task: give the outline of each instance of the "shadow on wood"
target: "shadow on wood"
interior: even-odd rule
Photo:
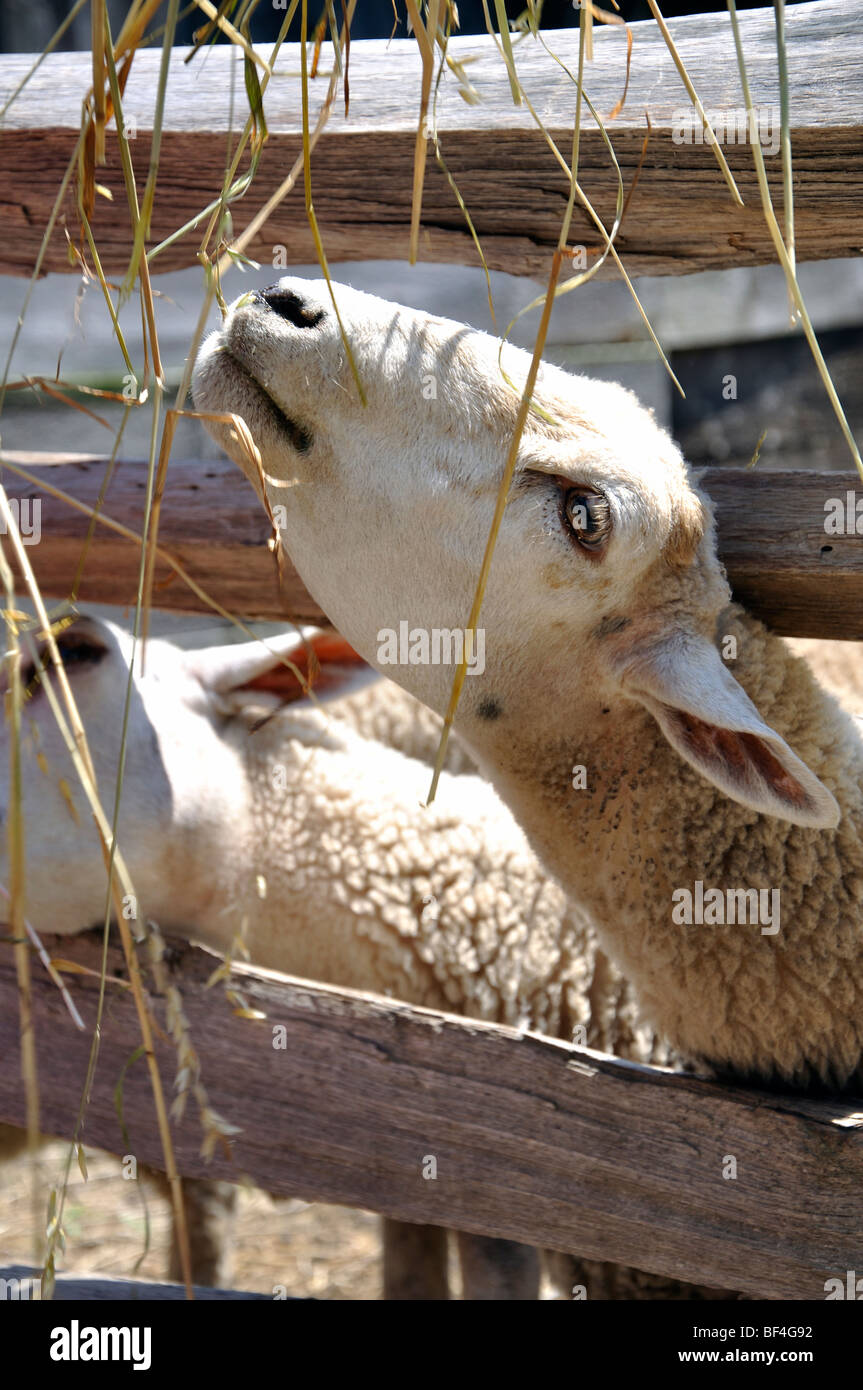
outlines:
[[[136,1279],[120,1279],[108,1276],[83,1276],[65,1275],[56,1279],[52,1302],[92,1302],[185,1301],[186,1295],[183,1285]],[[5,1281],[6,1298],[12,1301],[41,1301],[39,1291],[41,1286],[40,1271],[26,1266],[17,1265],[0,1268],[0,1281]],[[194,1286],[195,1301],[273,1301],[269,1295],[246,1291]]]

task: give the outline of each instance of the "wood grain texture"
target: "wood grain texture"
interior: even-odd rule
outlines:
[[[715,507],[720,557],[726,568],[735,598],[781,635],[863,640],[863,534],[832,535],[825,532],[826,506],[829,499],[845,500],[849,491],[863,505],[863,486],[856,472],[823,473],[796,471],[759,473],[744,469],[708,468],[699,476]]]
[[[322,615],[290,565],[286,565],[286,586],[281,590],[275,558],[266,546],[272,529],[253,491],[234,464],[225,461],[171,461],[164,495],[158,541],[220,605],[245,618],[319,620]],[[41,498],[41,541],[27,550],[43,592],[59,598],[68,596],[74,583],[90,519],[0,467],[0,476],[11,498]],[[140,546],[98,523],[79,592],[81,602],[134,605],[138,581]],[[46,482],[94,508],[108,463],[101,456],[59,456],[59,462],[45,462],[45,456],[5,451],[2,457],[36,470],[45,469]],[[121,462],[109,487],[103,511],[110,517],[141,534],[143,524],[148,465],[140,462]],[[153,605],[168,611],[213,613],[167,564],[157,564]]]
[[[856,473],[772,472],[714,468],[702,470],[701,481],[715,503],[720,557],[726,566],[735,597],[782,635],[863,640],[863,535],[830,536],[824,531],[826,501],[853,492],[863,505],[863,487]],[[171,460],[162,511],[158,540],[225,609],[248,619],[327,621],[287,560],[280,584],[273,555],[267,548],[270,526],[250,485],[231,462]],[[89,520],[0,465],[0,477],[11,498],[41,498],[41,540],[27,551],[44,594],[66,598],[74,581]],[[89,553],[79,594],[81,602],[133,605],[138,581],[139,546],[99,525]],[[2,457],[45,474],[47,482],[91,506],[95,505],[107,463],[100,456],[46,456],[5,451]],[[141,533],[147,470],[142,462],[121,462],[110,485],[104,509],[110,517]],[[206,605],[165,565],[158,565],[153,606],[175,612],[208,612]]]
[[[204,988],[214,958],[187,947],[174,967],[213,1106],[244,1131],[234,1142],[234,1163],[219,1155],[208,1168],[202,1159],[194,1107],[173,1134],[181,1173],[231,1178],[243,1172],[276,1193],[367,1208],[400,1219],[498,1236],[632,1265],[665,1275],[768,1297],[823,1299],[825,1280],[857,1267],[863,1178],[863,1117],[849,1104],[782,1099],[631,1064],[529,1033],[243,968],[239,973],[243,997],[267,1019],[238,1018],[219,992]],[[43,1130],[60,1135],[71,1131],[86,1066],[89,1036],[76,1032],[44,971],[34,970],[34,994]],[[128,991],[109,986],[97,1076],[83,1136],[87,1143],[124,1153],[112,1090],[136,1043],[136,1023]],[[23,1111],[17,1056],[16,985],[10,950],[0,954],[0,1120],[21,1123]],[[141,1162],[158,1163],[159,1145],[145,1067],[137,1064],[125,1076],[124,1101],[132,1151]],[[98,971],[100,945],[91,935],[53,940],[54,951]],[[67,977],[87,1026],[92,1026],[98,981],[78,974]],[[737,1180],[721,1178],[726,1154],[737,1157]],[[159,1043],[162,1072],[169,1085],[174,1061]],[[122,973],[121,954],[111,951],[108,975]],[[437,1161],[437,1178],[422,1177],[428,1156]],[[274,1028],[284,1027],[284,1049],[274,1047]]]
[[[761,210],[751,153],[745,144],[724,147],[746,206],[735,210],[709,146],[673,143],[674,114],[687,109],[687,97],[656,24],[637,23],[627,105],[609,126],[627,191],[632,184],[649,115],[653,131],[639,184],[617,244],[631,274],[669,274],[774,261],[775,255]],[[407,258],[415,133],[419,107],[420,60],[414,40],[356,42],[351,48],[349,118],[338,101],[312,159],[315,206],[330,261]],[[468,107],[449,73],[442,85],[437,122],[443,154],[470,210],[491,268],[546,278],[566,201],[568,183],[525,106],[513,107],[507,75],[490,37],[453,39],[455,57],[478,56],[468,71],[482,101]],[[822,0],[789,8],[786,20],[791,99],[797,251],[799,261],[860,254],[859,211],[863,198],[863,148],[859,94],[863,39],[854,9],[842,0]],[[79,129],[80,103],[91,83],[89,56],[50,55],[11,109],[0,137],[0,273],[30,274],[48,216]],[[235,128],[245,105],[241,68],[228,48],[216,48],[185,66],[178,50],[171,65],[151,246],[175,231],[219,194],[224,167],[231,81],[236,94]],[[284,49],[264,100],[270,136],[252,191],[233,206],[234,230],[240,232],[287,174],[301,147],[298,47]],[[707,112],[738,110],[742,100],[729,18],[726,13],[671,20],[670,28]],[[459,207],[431,152],[426,178],[420,251],[423,260],[477,265],[478,258]],[[541,44],[530,39],[516,47],[518,71],[540,117],[567,158],[573,117],[573,84]],[[108,165],[97,174],[114,199],[98,198],[93,231],[106,272],[117,275],[127,267],[131,243],[115,131],[107,132]],[[767,8],[740,14],[753,99],[760,110],[779,112],[773,9]],[[135,57],[124,108],[137,124],[130,147],[138,180],[146,177],[159,51],[145,49]],[[274,245],[286,246],[288,263],[316,261],[300,190],[294,190],[249,249],[254,258],[272,264]],[[586,88],[601,114],[607,116],[623,93],[626,46],[622,31],[597,26]],[[613,220],[618,182],[599,130],[585,112],[580,152],[580,181],[609,228]],[[45,270],[70,270],[62,221],[78,240],[71,198],[46,254]],[[192,231],[152,262],[154,272],[194,264],[200,237]],[[577,32],[547,31],[546,43],[572,71],[577,65]],[[0,58],[0,99],[11,91],[29,68],[29,57]],[[570,239],[598,255],[601,242],[586,214],[577,209]],[[777,211],[781,209],[780,155],[766,157]],[[313,115],[325,95],[325,76],[313,87]]]

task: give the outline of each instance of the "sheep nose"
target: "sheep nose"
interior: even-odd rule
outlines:
[[[264,303],[277,314],[295,327],[304,329],[316,327],[326,316],[325,310],[309,302],[293,290],[282,287],[277,283],[258,292],[254,298]]]

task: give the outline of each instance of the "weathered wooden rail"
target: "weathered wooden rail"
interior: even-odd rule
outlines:
[[[530,1033],[244,968],[239,981],[246,1000],[267,1018],[240,1018],[219,992],[205,988],[213,957],[187,946],[179,980],[212,1105],[244,1130],[234,1143],[234,1158],[203,1162],[194,1107],[173,1133],[182,1174],[236,1178],[243,1172],[275,1193],[364,1207],[400,1219],[514,1239],[769,1298],[823,1299],[825,1281],[860,1267],[860,1190],[863,1185],[863,1116],[858,1103],[813,1102],[733,1089],[707,1081],[628,1063]],[[35,967],[34,994],[43,1126],[46,1132],[71,1132],[87,1065],[90,1035],[76,1031],[46,973]],[[136,1043],[136,1018],[128,990],[110,986],[99,1059],[99,1076],[86,1117],[85,1143],[126,1153],[113,1103],[113,1085]],[[21,1124],[24,1112],[17,1062],[17,988],[10,950],[0,952],[0,1120]],[[142,1063],[126,1072],[123,1105],[133,1152],[139,1161],[160,1163],[160,1150],[147,1070]],[[101,946],[91,937],[54,939],[58,953],[98,972]],[[92,976],[67,976],[85,1023],[93,1022],[98,981]],[[163,1077],[169,1080],[176,1065],[168,1047],[158,1046]],[[111,950],[108,976],[122,973],[122,953]],[[737,1159],[737,1178],[723,1178],[729,1154]],[[283,1047],[274,1045],[275,1028],[284,1028]],[[434,1158],[437,1177],[423,1176]]]
[[[723,146],[746,206],[735,209],[710,147],[673,142],[677,113],[688,110],[688,97],[655,23],[635,24],[631,82],[625,107],[609,126],[627,190],[634,180],[649,115],[652,132],[638,187],[616,244],[631,274],[657,275],[769,262],[776,258],[760,205],[751,150],[743,143]],[[420,93],[420,57],[414,40],[357,42],[351,49],[349,117],[338,102],[312,159],[316,208],[330,261],[407,257],[413,162]],[[442,85],[437,121],[444,156],[473,217],[490,268],[546,276],[568,193],[567,181],[526,107],[513,107],[507,74],[490,37],[453,39],[454,56],[478,56],[468,72],[482,99],[466,106],[449,74]],[[797,254],[800,261],[859,253],[859,208],[863,199],[863,114],[858,97],[863,41],[854,6],[838,0],[789,7],[787,29]],[[83,54],[49,56],[9,113],[0,135],[0,273],[29,274],[35,263],[44,229],[79,130],[81,102],[93,80],[90,57]],[[242,67],[228,48],[215,48],[186,66],[177,52],[169,78],[151,248],[178,229],[218,195],[223,178],[229,111],[226,93],[234,83],[238,125],[244,101]],[[253,188],[234,208],[234,227],[239,232],[279,186],[301,149],[299,61],[296,45],[284,49],[264,100],[270,136]],[[729,18],[725,13],[672,20],[669,26],[707,112],[738,112],[743,102]],[[570,148],[575,96],[571,79],[538,42],[529,40],[516,46],[518,70],[539,116],[566,157]],[[478,258],[455,197],[431,154],[426,179],[420,254],[424,260],[478,264]],[[98,175],[114,199],[98,198],[93,230],[106,273],[125,272],[131,248],[116,133],[110,131],[107,166]],[[779,102],[773,9],[767,8],[740,14],[753,100],[778,125]],[[136,55],[123,106],[136,128],[131,153],[139,179],[146,175],[160,52],[146,49]],[[289,263],[317,260],[301,194],[292,193],[248,248],[256,259],[272,263],[274,245],[285,246]],[[621,97],[627,63],[623,30],[597,28],[585,88],[605,118]],[[580,147],[580,180],[607,227],[613,223],[618,181],[599,129],[585,112]],[[70,270],[63,223],[77,242],[77,225],[71,197],[46,253],[44,270]],[[201,234],[192,230],[153,259],[154,272],[194,264]],[[17,86],[32,59],[19,56],[0,58],[0,102]],[[547,31],[546,42],[572,72],[577,66],[577,32]],[[585,213],[577,209],[571,237],[597,255],[603,243]],[[766,158],[774,199],[781,208],[780,156]],[[315,108],[324,97],[327,78],[319,78],[312,89]]]
[[[720,552],[736,597],[780,634],[863,640],[863,534],[856,534],[856,511],[849,512],[848,493],[859,499],[863,529],[863,484],[856,473],[770,472],[717,468],[705,470],[701,478],[716,507]],[[159,542],[222,607],[247,618],[327,621],[289,563],[284,566],[280,588],[274,557],[266,547],[270,526],[252,489],[237,468],[226,461],[174,461],[170,463],[160,522]],[[54,457],[5,451],[0,456],[0,478],[12,499],[41,500],[41,538],[28,552],[44,594],[59,598],[67,596],[75,579],[90,518],[1,465],[4,459],[37,472],[47,483],[91,507],[96,503],[108,461],[98,456]],[[81,601],[133,605],[138,583],[139,546],[99,524],[78,591]],[[119,463],[103,506],[108,517],[141,534],[147,467],[138,461]],[[157,570],[154,605],[172,611],[208,611],[196,593],[164,563]],[[832,498],[842,505],[845,535],[825,530],[836,508],[824,509]]]
[[[250,1177],[274,1192],[365,1207],[396,1218],[524,1241],[766,1298],[824,1299],[826,1281],[860,1268],[863,1100],[817,1102],[741,1090],[627,1063],[541,1036],[240,967],[245,998],[265,1019],[240,1018],[221,994],[205,988],[213,958],[189,947],[181,954],[180,982],[212,1105],[242,1129],[232,1155],[204,1164],[193,1106],[174,1134],[180,1171],[186,1176]],[[856,531],[856,498],[863,490],[856,474],[765,473],[710,469],[702,480],[715,503],[721,552],[735,595],[782,634],[863,639],[863,549]],[[688,100],[656,26],[636,24],[630,95],[611,128],[627,191],[632,187],[648,115],[653,129],[638,186],[617,244],[630,273],[673,274],[774,260],[747,146],[724,146],[746,205],[734,208],[709,147],[674,143],[673,129]],[[416,44],[354,44],[349,117],[336,108],[312,160],[317,214],[332,261],[406,256],[420,71]],[[526,109],[511,105],[509,84],[490,39],[454,40],[453,52],[480,56],[468,71],[483,100],[468,108],[448,80],[437,115],[443,151],[470,209],[490,267],[542,276],[557,238],[568,185]],[[859,254],[863,181],[863,117],[855,84],[863,67],[863,36],[850,5],[823,0],[787,11],[798,260]],[[220,605],[248,618],[322,617],[290,567],[279,589],[264,516],[247,483],[229,463],[171,463],[159,542]],[[49,57],[0,130],[0,273],[29,274],[77,132],[91,65],[84,55]],[[224,169],[228,83],[243,81],[232,52],[218,49],[171,70],[151,247],[204,207],[218,193]],[[44,486],[24,483],[0,461],[0,478],[13,499],[39,499],[41,536],[29,553],[44,594],[63,599],[76,575],[89,519],[46,491],[49,484],[92,507],[103,481],[104,458],[5,455],[44,476]],[[90,1034],[76,1032],[53,985],[35,964],[33,988],[43,1130],[71,1133],[87,1068]],[[735,112],[742,101],[728,17],[720,14],[671,22],[672,32],[708,112]],[[126,1150],[112,1100],[114,1085],[139,1039],[129,992],[111,985],[84,1141],[112,1151]],[[254,188],[233,210],[240,231],[277,187],[300,149],[298,59],[289,48],[265,99],[271,136]],[[99,523],[78,594],[83,601],[130,604],[137,586],[139,547]],[[473,263],[476,254],[452,191],[431,158],[424,197],[421,256],[430,261]],[[568,151],[574,87],[543,49],[531,40],[517,49],[519,71],[548,131]],[[0,944],[0,1122],[24,1122],[18,1060],[17,986],[11,951]],[[93,231],[107,274],[125,271],[131,246],[115,133],[108,133],[108,165],[98,175],[115,197],[99,200]],[[740,16],[754,101],[779,113],[773,10]],[[282,244],[291,263],[315,259],[303,203],[294,193],[248,249],[265,263]],[[161,1154],[146,1067],[126,1073],[123,1105],[135,1157],[158,1166]],[[158,53],[143,51],[135,59],[124,108],[136,124],[132,155],[140,176],[148,161]],[[579,154],[581,182],[609,226],[618,187],[601,135],[586,117]],[[620,97],[626,64],[623,34],[600,30],[587,90],[605,115]],[[121,463],[104,502],[109,517],[138,532],[143,518],[145,466]],[[157,570],[154,603],[177,612],[207,609],[164,563]],[[63,227],[78,239],[71,200],[48,247],[44,270],[70,270]],[[192,231],[152,260],[154,272],[194,264],[199,239]],[[57,952],[97,972],[100,947],[88,937],[61,940]],[[69,983],[88,1026],[95,1015],[96,979],[76,973]],[[0,58],[0,102],[26,72],[27,58]],[[829,498],[845,499],[851,524],[838,534],[825,528]],[[578,39],[569,32],[545,35],[550,46],[572,68]],[[596,257],[602,242],[581,212],[571,235]],[[781,208],[779,156],[768,158],[771,187]],[[159,1066],[170,1081],[176,1060],[160,1041]],[[122,974],[121,954],[111,949],[108,975]]]

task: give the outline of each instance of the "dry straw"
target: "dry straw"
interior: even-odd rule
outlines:
[[[123,399],[124,412],[95,509],[1,458],[2,465],[90,518],[72,595],[101,529],[107,527],[141,548],[134,623],[135,646],[145,637],[157,559],[171,567],[201,602],[245,629],[158,545],[158,526],[177,422],[186,410],[193,363],[214,299],[224,310],[223,278],[246,263],[246,250],[302,176],[306,216],[339,323],[360,401],[364,390],[339,313],[313,199],[313,156],[342,84],[347,115],[349,102],[350,26],[357,0],[342,4],[341,24],[330,0],[310,27],[307,0],[290,0],[273,49],[265,58],[255,47],[249,31],[259,0],[194,0],[203,22],[187,60],[204,61],[203,51],[220,30],[242,62],[247,115],[239,133],[231,126],[223,183],[204,207],[155,246],[148,244],[159,193],[159,161],[179,0],[132,0],[118,35],[113,39],[105,0],[91,0],[92,80],[78,136],[48,220],[21,311],[23,317],[72,187],[80,230],[77,244],[69,238],[69,255],[88,283],[98,284],[126,372],[136,378],[135,400],[42,377],[8,381],[22,326],[16,328],[0,382],[0,412],[8,390],[34,389],[106,423],[80,396]],[[528,373],[520,387],[517,420],[504,465],[495,512],[467,625],[475,630],[525,423],[531,409],[541,410],[533,395],[554,301],[587,281],[608,261],[619,269],[665,367],[672,372],[615,246],[638,177],[626,196],[610,130],[626,100],[634,46],[627,27],[621,98],[604,120],[583,88],[586,68],[593,55],[593,22],[623,24],[590,0],[580,6],[578,73],[566,70],[540,30],[541,4],[531,0],[512,30],[502,0],[483,0],[486,24],[505,70],[514,104],[526,107],[570,188],[544,295],[527,308],[542,310]],[[189,1269],[180,1191],[163,1088],[153,1048],[154,1026],[149,1014],[135,945],[121,909],[122,895],[137,897],[117,839],[123,755],[110,818],[102,806],[86,739],[47,613],[4,490],[0,487],[0,516],[6,524],[11,557],[0,544],[0,572],[6,596],[8,707],[10,733],[9,910],[21,1002],[22,1059],[31,1143],[38,1132],[38,1088],[30,1006],[30,926],[25,917],[22,846],[20,737],[27,710],[20,675],[21,642],[27,643],[97,826],[106,864],[106,897],[99,1016],[107,987],[107,930],[113,907],[120,929],[155,1103],[188,1289]],[[469,105],[483,98],[468,76],[469,59],[448,52],[457,12],[451,0],[405,0],[421,61],[410,227],[410,260],[417,260],[429,144],[465,219],[486,274],[492,312],[491,283],[479,236],[446,159],[437,123],[437,98],[446,73]],[[235,236],[232,220],[257,175],[268,137],[265,102],[286,35],[298,10],[301,30],[299,83],[302,107],[302,153],[265,206]],[[200,228],[199,255],[205,287],[184,373],[173,405],[167,406],[151,271],[166,248]],[[760,148],[754,135],[752,145],[763,211],[788,283],[789,301],[804,330],[858,469],[863,466],[809,321],[796,278],[788,80],[783,2],[775,0],[777,56],[781,92],[784,237],[774,212]],[[571,154],[568,161],[539,117],[518,75],[518,51],[523,42],[539,42],[568,75],[576,95]],[[140,534],[105,515],[103,504],[130,411],[145,408],[152,411],[147,481]],[[156,38],[162,45],[149,160],[141,193],[128,141],[105,138],[112,120],[122,130],[124,93],[138,49]],[[182,1098],[196,1096],[207,1150],[229,1140],[233,1128],[210,1107],[178,994],[161,971],[161,937],[147,935],[148,965],[166,999]],[[107,195],[97,171],[118,152],[128,208],[128,267],[119,288],[106,280],[92,221],[97,198]],[[578,179],[583,103],[595,120],[617,178],[615,216],[607,228]],[[49,1286],[63,1238],[63,1207],[71,1161],[86,1169],[80,1138],[98,1052],[97,1028],[63,1181],[52,1197],[45,1268]],[[710,142],[733,203],[741,204],[740,193],[656,1],[648,2]],[[600,236],[600,250],[589,270],[562,280],[576,202]],[[120,307],[135,291],[140,299],[142,366],[138,372],[120,323]],[[0,123],[13,103],[24,99],[28,82],[86,2],[78,0],[51,41],[0,109]],[[37,644],[24,626],[15,604],[12,558],[23,576],[37,614]],[[467,667],[466,660],[455,675],[429,798],[433,797]],[[333,69],[314,120],[311,95],[327,30],[332,43]],[[244,422],[236,416],[217,416],[234,430],[259,476],[262,460]],[[747,111],[752,105],[734,1],[727,0]],[[41,956],[76,1018],[75,1007],[52,962]],[[123,750],[132,689],[131,671],[125,692]],[[306,688],[305,676],[286,658],[282,658]]]

